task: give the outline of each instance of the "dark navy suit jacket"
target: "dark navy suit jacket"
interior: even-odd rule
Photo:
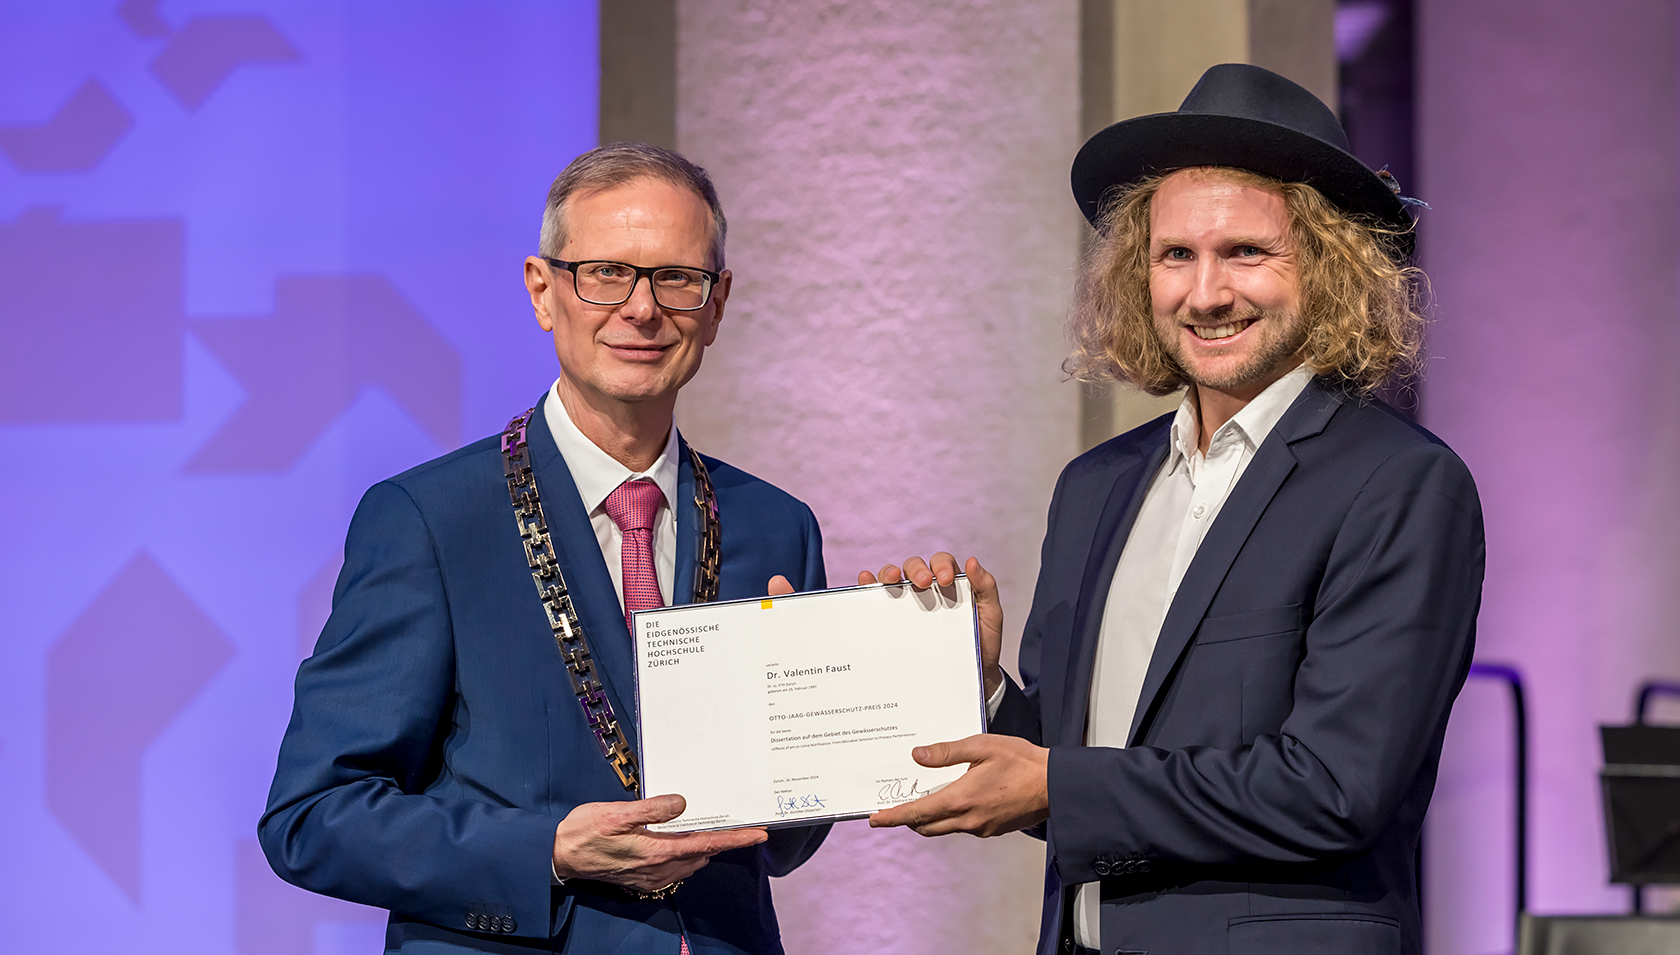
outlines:
[[[1377,401],[1346,397],[1315,379],[1284,414],[1232,491],[1190,565],[1162,625],[1125,749],[1082,747],[1095,648],[1111,578],[1147,487],[1166,456],[1170,415],[1111,440],[1070,463],[1052,500],[1038,583],[1019,658],[1025,691],[1011,684],[992,728],[1049,746],[1046,898],[1040,948],[1047,955],[1068,946],[1071,886],[1102,882],[1101,951],[1180,955],[1324,952],[1387,955],[1421,951],[1416,862],[1420,828],[1433,787],[1447,716],[1469,666],[1485,561],[1480,499],[1465,465],[1443,444]]]
[[[777,830],[766,845],[717,855],[667,902],[638,902],[585,882],[552,887],[551,854],[556,824],[579,803],[628,799],[583,721],[529,571],[505,483],[498,438],[488,438],[381,483],[366,493],[351,523],[329,623],[297,677],[295,706],[258,836],[268,859],[280,876],[306,889],[391,910],[388,950],[460,951],[677,952],[684,931],[694,953],[781,952],[767,876],[788,873],[820,845],[827,827]],[[530,423],[529,451],[556,550],[616,715],[635,745],[633,650],[614,588],[578,493],[539,408]],[[761,596],[771,575],[784,574],[801,591],[826,586],[819,528],[809,508],[788,494],[725,463],[707,458],[723,525],[719,599]],[[683,446],[678,484],[676,602],[692,602],[698,535],[692,471]],[[469,919],[494,918],[495,933],[469,931]]]

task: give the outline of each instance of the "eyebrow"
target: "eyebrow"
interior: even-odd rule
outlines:
[[[1221,244],[1229,246],[1249,245],[1261,248],[1267,248],[1280,247],[1287,243],[1287,236],[1279,236],[1274,239],[1268,240],[1253,236],[1226,237]],[[1188,246],[1192,244],[1188,239],[1174,236],[1165,236],[1158,238],[1151,237],[1151,247],[1165,247]]]

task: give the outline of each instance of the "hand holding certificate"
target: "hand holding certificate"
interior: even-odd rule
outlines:
[[[984,718],[974,599],[968,579],[952,576],[949,584],[920,590],[906,583],[867,586],[762,599],[670,607],[635,614],[639,732],[645,793],[682,793],[688,805],[681,817],[648,828],[670,832],[758,825],[802,824],[863,816],[931,793],[962,775],[962,765],[931,769],[912,760],[912,748],[984,732]]]
[[[961,832],[987,837],[1033,827],[1048,818],[1048,750],[1025,739],[1005,735],[985,734],[919,748],[914,753],[917,764],[933,768],[968,763],[963,777],[936,793],[871,816],[871,827],[907,826],[925,837]],[[1005,679],[999,667],[1003,616],[995,580],[972,556],[963,567],[972,583],[980,629],[981,656],[988,701]],[[883,567],[878,579],[887,583],[906,579],[923,588],[952,581],[958,571],[955,556],[941,551],[929,563],[916,556],[905,561],[902,568],[891,565]],[[875,582],[876,575],[865,572],[859,576],[860,583]]]

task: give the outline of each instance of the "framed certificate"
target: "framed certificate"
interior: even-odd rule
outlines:
[[[688,800],[684,815],[650,829],[674,832],[754,826],[777,827],[856,818],[927,795],[962,775],[967,765],[930,769],[913,762],[911,748],[985,732],[976,611],[968,579],[960,575],[952,586],[917,591],[907,583],[869,585],[781,596],[670,607],[634,613],[633,635],[637,654],[637,719],[643,796],[676,793]]]

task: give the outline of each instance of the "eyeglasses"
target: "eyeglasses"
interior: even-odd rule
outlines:
[[[655,300],[662,308],[679,311],[699,310],[709,303],[713,286],[720,278],[719,273],[697,268],[679,267],[641,267],[610,261],[568,261],[543,257],[554,268],[570,272],[574,281],[574,289],[581,300],[595,305],[616,306],[628,301],[639,281],[646,276]]]

